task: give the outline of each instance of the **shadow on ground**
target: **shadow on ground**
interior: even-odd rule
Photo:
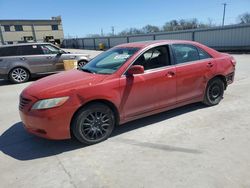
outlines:
[[[11,82],[7,80],[0,79],[0,86],[11,85]]]
[[[50,156],[77,149],[87,147],[74,139],[70,140],[55,141],[43,139],[29,134],[25,131],[21,122],[19,122],[13,125],[0,136],[0,150],[5,154],[14,158],[18,160],[31,160]],[[111,136],[111,137],[115,137],[127,132],[147,126],[168,119],[172,118],[176,116],[191,112],[205,107],[204,105],[199,103],[192,104],[172,110],[155,115],[144,118],[128,123],[116,128]],[[124,142],[127,144],[137,145],[139,146],[166,150],[167,151],[173,151],[189,153],[199,153],[199,151],[183,148],[177,148],[170,146],[166,145],[162,145],[151,143],[143,143],[136,141],[118,139],[117,142]]]

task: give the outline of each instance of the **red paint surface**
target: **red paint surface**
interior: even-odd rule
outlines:
[[[141,49],[125,63],[118,71],[111,75],[92,74],[76,70],[68,71],[43,78],[33,83],[22,92],[21,96],[32,101],[19,112],[26,129],[30,132],[39,136],[51,139],[66,139],[71,137],[70,132],[70,124],[73,117],[77,110],[88,103],[97,100],[104,100],[114,105],[118,112],[120,124],[136,119],[194,102],[202,101],[206,86],[209,80],[218,75],[225,76],[235,71],[235,61],[229,54],[223,54],[198,43],[189,41],[154,41],[150,42],[144,42],[119,45],[119,47],[138,47]],[[147,71],[142,74],[127,76],[123,75],[133,61],[141,52],[152,47],[163,45],[173,44],[174,43],[182,43],[195,45],[201,48],[210,54],[213,58],[177,65],[173,65],[157,70]],[[45,110],[32,110],[31,107],[37,101],[43,99],[59,97],[63,97],[69,95],[69,100],[61,106]]]

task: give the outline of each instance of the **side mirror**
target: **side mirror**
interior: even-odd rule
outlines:
[[[144,73],[144,67],[140,65],[133,65],[128,69],[127,74],[127,75],[142,74]]]
[[[60,49],[58,52],[59,55],[66,53],[64,51]]]

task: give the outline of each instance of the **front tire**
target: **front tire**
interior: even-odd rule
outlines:
[[[24,68],[20,67],[15,67],[17,68],[14,68],[10,71],[9,76],[9,78],[11,82],[16,84],[21,83],[27,82],[29,80],[30,76],[30,74],[28,70]]]
[[[213,106],[219,104],[219,103],[223,98],[225,86],[223,81],[219,78],[215,78],[208,82],[207,89],[206,87],[206,92],[205,94],[203,103],[209,106]]]
[[[91,144],[95,144],[105,140],[110,136],[114,128],[115,124],[115,120],[114,113],[107,105],[100,103],[93,103],[83,108],[78,112],[77,113],[72,122],[72,131],[74,136],[81,142],[89,145]]]

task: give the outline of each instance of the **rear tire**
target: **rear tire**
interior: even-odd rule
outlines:
[[[28,70],[22,67],[15,67],[17,68],[13,68],[9,73],[9,78],[11,82],[16,84],[21,83],[27,82],[29,80],[30,76],[30,74]]]
[[[223,98],[225,86],[223,81],[219,78],[215,78],[208,82],[205,94],[203,103],[209,106],[213,106],[219,104],[219,103]]]
[[[81,142],[89,145],[98,143],[103,141],[107,139],[111,134],[113,130],[115,125],[115,121],[114,112],[107,106],[101,103],[95,103],[88,105],[80,110],[75,116],[72,122],[72,126],[71,127],[73,135]]]

